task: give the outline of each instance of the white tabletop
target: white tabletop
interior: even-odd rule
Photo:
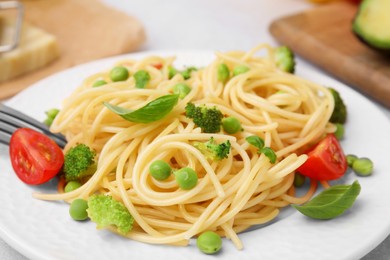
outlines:
[[[269,32],[268,27],[271,21],[281,16],[304,10],[313,6],[304,0],[281,0],[277,1],[265,0],[170,0],[163,1],[159,0],[102,0],[108,4],[117,8],[130,15],[138,18],[145,26],[147,37],[147,41],[141,50],[192,50],[196,49],[205,50],[247,50],[261,43],[266,42],[276,44]],[[390,259],[390,236],[384,242],[363,258],[364,260],[375,259]],[[0,260],[25,260],[27,259],[0,239]],[[376,105],[385,113],[390,121],[390,110],[378,104]],[[298,62],[303,62],[298,56]]]

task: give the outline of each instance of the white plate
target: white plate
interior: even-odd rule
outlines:
[[[345,152],[371,158],[375,164],[374,176],[364,178],[348,173],[342,182],[349,183],[358,178],[362,188],[361,193],[353,207],[340,217],[327,221],[311,220],[292,210],[272,224],[240,235],[245,248],[241,251],[236,250],[231,241],[225,240],[222,252],[212,257],[230,259],[358,259],[376,247],[390,232],[390,190],[389,186],[390,180],[390,123],[383,113],[366,98],[342,84],[299,63],[297,74],[322,84],[332,86],[339,90],[348,107],[349,115],[346,131],[346,136],[342,143]],[[32,191],[53,191],[54,184],[50,183],[39,187],[27,186],[18,180],[11,167],[8,154],[8,147],[0,144],[0,235],[8,243],[27,257],[34,259],[189,259],[212,259],[198,251],[193,239],[188,247],[178,247],[146,244],[125,239],[106,231],[97,231],[93,222],[75,222],[68,216],[68,206],[62,202],[46,202],[31,198]],[[109,69],[115,61],[127,57],[121,56],[97,61],[72,68],[41,81],[9,100],[7,104],[41,120],[45,118],[44,111],[54,107],[60,107],[61,102],[86,76],[99,71]],[[176,54],[178,58],[176,65],[204,65],[213,59],[213,53],[188,51],[174,52],[151,52],[128,55],[136,59],[149,54],[171,55]]]

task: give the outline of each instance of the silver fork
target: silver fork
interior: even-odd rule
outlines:
[[[65,138],[62,134],[57,134],[50,132],[49,127],[43,123],[33,118],[32,118],[21,112],[3,104],[4,103],[0,103],[0,143],[9,145],[10,139],[14,131],[15,131],[19,128],[30,128],[40,132],[48,136],[54,141],[63,149],[67,142]]]

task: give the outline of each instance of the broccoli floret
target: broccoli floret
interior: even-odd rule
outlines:
[[[112,225],[117,227],[117,230],[122,234],[126,234],[132,229],[133,225],[134,219],[126,207],[120,202],[112,198],[112,196],[99,194],[95,194],[88,198],[88,207],[87,212],[90,219],[97,224],[97,228],[104,228]]]
[[[96,153],[91,148],[84,144],[78,144],[73,147],[65,154],[64,159],[64,166],[63,170],[65,175],[66,182],[73,181],[82,181],[86,178],[94,174],[96,170],[96,166],[95,157]]]
[[[276,48],[275,49],[275,60],[277,67],[283,71],[291,73],[294,73],[295,69],[295,56],[291,49],[286,46],[281,46]]]
[[[186,117],[193,119],[193,122],[202,129],[202,132],[207,133],[216,133],[220,131],[222,122],[223,115],[220,110],[219,110],[215,107],[209,108],[204,105],[198,106],[196,106],[192,103],[188,103],[185,108],[186,113]]]
[[[339,92],[332,88],[329,88],[330,91],[334,99],[334,108],[333,112],[329,121],[333,123],[338,123],[343,124],[346,122],[347,114],[347,109],[345,104],[339,93]]]
[[[230,151],[231,145],[230,141],[228,140],[222,143],[218,144],[212,136],[207,142],[194,142],[193,145],[195,147],[202,152],[202,153],[205,157],[214,161],[219,161],[225,158],[227,158]]]

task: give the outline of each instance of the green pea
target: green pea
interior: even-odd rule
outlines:
[[[296,174],[295,172],[294,181],[293,183],[295,187],[302,187],[304,185],[306,177],[303,175],[297,172]]]
[[[233,70],[233,76],[238,76],[236,75],[242,74],[250,70],[249,67],[248,67],[244,65],[240,65],[236,66]]]
[[[129,72],[128,69],[122,66],[116,66],[118,67],[114,67],[110,72],[110,77],[113,82],[123,81],[127,80],[129,76]]]
[[[370,159],[366,158],[359,158],[355,160],[352,165],[352,168],[355,173],[360,176],[368,176],[372,174],[373,168],[373,163]]]
[[[60,111],[60,110],[56,108],[52,108],[45,112],[47,116],[47,117],[52,118],[54,119]]]
[[[197,246],[200,251],[206,254],[214,254],[220,251],[222,247],[222,240],[220,236],[216,233],[212,231],[206,231],[201,234],[197,239]]]
[[[227,65],[223,63],[218,66],[217,74],[218,76],[218,80],[222,82],[226,82],[229,78],[230,74],[230,71]]]
[[[92,86],[93,87],[98,87],[106,84],[108,83],[104,80],[98,80],[94,82]]]
[[[65,193],[70,192],[77,189],[77,188],[81,187],[81,183],[77,181],[71,181],[67,183],[64,189],[64,191],[67,192]]]
[[[236,118],[231,116],[229,117],[227,117],[222,120],[222,126],[226,133],[227,132],[229,134],[234,134],[242,130],[240,121]]]
[[[177,69],[173,68],[175,67],[169,66],[168,69],[168,79],[172,79],[178,72]]]
[[[335,126],[336,126],[336,130],[334,134],[338,140],[341,140],[343,138],[345,130],[344,129],[344,125],[340,124],[341,123],[336,123]]]
[[[187,84],[183,83],[177,83],[173,88],[173,92],[174,94],[178,94],[180,99],[182,99],[190,93],[191,89]]]
[[[50,117],[46,118],[43,122],[44,124],[50,127],[52,124],[54,120],[53,118],[48,118]]]
[[[358,159],[358,157],[356,155],[350,154],[346,156],[347,163],[349,167],[352,167],[353,164],[356,159]]]
[[[60,110],[56,108],[52,108],[45,112],[47,116],[47,118],[43,121],[47,126],[51,126],[55,118],[60,111]]]
[[[69,209],[69,213],[72,218],[79,221],[84,220],[88,218],[88,212],[87,214],[88,205],[87,201],[83,199],[75,199],[71,204]]]
[[[198,179],[197,173],[191,168],[187,167],[183,167],[175,172],[174,171],[175,179],[179,187],[184,190],[189,190],[193,188],[197,185]]]
[[[172,170],[169,164],[166,162],[162,160],[156,160],[150,165],[149,170],[151,176],[157,180],[161,180],[159,181],[165,180],[169,177],[172,171]]]

